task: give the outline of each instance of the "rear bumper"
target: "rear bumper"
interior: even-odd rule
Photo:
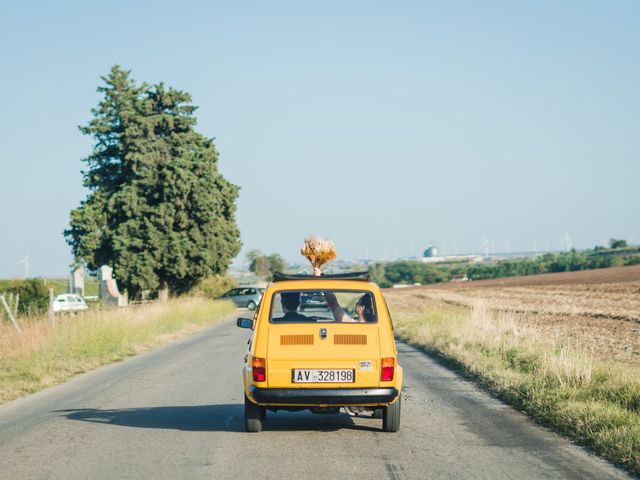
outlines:
[[[251,385],[249,388],[251,395],[255,401],[261,404],[300,405],[344,405],[367,404],[386,404],[391,403],[399,396],[399,392],[395,387],[375,388],[261,388]]]

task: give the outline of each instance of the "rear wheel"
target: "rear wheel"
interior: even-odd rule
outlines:
[[[244,410],[245,416],[245,431],[255,433],[262,431],[262,422],[265,417],[266,409],[255,404],[250,401],[245,394],[245,406]]]
[[[396,432],[400,429],[401,406],[401,395],[396,402],[383,408],[382,414],[383,426],[383,431],[388,432]]]

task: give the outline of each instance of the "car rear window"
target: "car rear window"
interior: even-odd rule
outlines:
[[[346,290],[287,290],[277,292],[272,296],[270,319],[270,323],[377,323],[377,312],[374,295],[369,291]]]

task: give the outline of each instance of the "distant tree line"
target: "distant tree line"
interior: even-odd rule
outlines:
[[[427,264],[417,261],[401,261],[386,263],[379,263],[371,266],[369,270],[372,280],[383,287],[389,287],[395,284],[430,284],[450,281],[453,277],[465,275],[471,280],[479,280],[517,276],[524,276],[548,273],[587,270],[640,264],[640,249],[636,247],[629,247],[625,241],[612,239],[609,249],[598,247],[591,250],[563,252],[555,254],[548,253],[535,258],[524,258],[482,263],[471,263]]]
[[[395,284],[412,284],[416,283],[423,284],[429,284],[449,281],[450,276],[447,271],[440,267],[415,261],[397,261],[399,262],[381,263],[371,266],[369,272],[372,281],[383,287],[389,287]]]
[[[268,280],[272,277],[274,272],[283,272],[286,267],[286,261],[278,254],[265,255],[259,250],[251,250],[247,255],[247,259],[249,262],[249,270],[255,274],[260,280]]]
[[[612,238],[610,241],[610,248],[613,249],[627,248],[628,246],[627,242],[625,240]]]

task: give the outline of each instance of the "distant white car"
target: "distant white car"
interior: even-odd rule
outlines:
[[[55,313],[59,312],[74,311],[80,311],[87,310],[88,307],[85,301],[80,295],[72,294],[60,294],[54,299],[52,308]]]

